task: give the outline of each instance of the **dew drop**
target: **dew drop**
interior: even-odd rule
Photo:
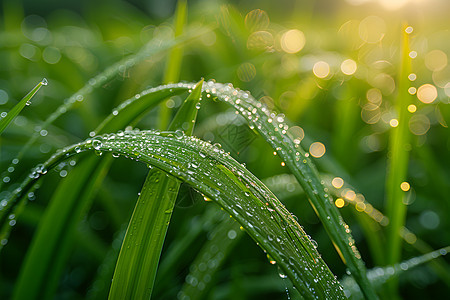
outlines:
[[[41,84],[46,86],[47,84],[48,86],[48,80],[45,78],[43,78],[41,82]]]

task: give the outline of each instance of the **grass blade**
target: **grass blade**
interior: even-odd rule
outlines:
[[[311,299],[323,298],[344,299],[342,288],[339,284],[318,253],[310,239],[290,213],[260,181],[240,164],[222,150],[208,143],[192,137],[180,136],[175,137],[174,132],[134,131],[122,133],[106,135],[66,148],[44,163],[44,167],[49,168],[70,156],[86,150],[93,150],[105,152],[111,151],[153,165],[187,183],[218,203],[222,208],[235,218],[253,239],[276,261],[304,298]],[[164,154],[160,149],[165,149]]]
[[[163,245],[180,185],[179,181],[163,172],[155,169],[149,172],[131,218],[122,246],[114,274],[109,297],[111,299],[136,298],[151,298],[154,282]],[[173,130],[185,129],[188,135],[192,134],[197,112],[196,106],[200,100],[203,81],[202,79],[185,101],[177,113],[169,128]]]
[[[150,109],[156,106],[161,101],[171,95],[176,95],[185,91],[187,88],[176,85],[169,85],[146,90],[127,100],[109,115],[97,128],[94,132],[98,134],[101,133],[117,131],[124,128],[132,122],[138,120]],[[6,199],[2,210],[0,210],[0,240],[6,240],[12,227],[8,225],[8,217],[13,214],[17,217],[20,213],[16,210],[27,200],[18,196],[23,194],[23,190],[28,190],[31,186],[30,178],[26,178],[22,185],[12,193],[10,199]],[[35,177],[40,177],[41,166],[34,170],[32,176]],[[91,172],[94,170],[95,166],[93,164]],[[0,243],[0,249],[4,246]]]
[[[119,256],[116,266],[110,291],[109,299],[150,299],[152,292],[152,288],[160,255],[166,232],[175,200],[178,193],[179,185],[176,179],[164,180],[162,185],[160,182],[161,176],[168,177],[168,175],[158,169],[149,173],[134,210]]]
[[[386,215],[390,221],[387,231],[386,264],[392,265],[400,261],[402,243],[399,234],[401,229],[404,225],[406,214],[406,206],[403,201],[406,194],[401,188],[401,183],[406,180],[409,157],[409,152],[408,148],[410,139],[409,124],[410,114],[407,109],[408,105],[411,104],[411,96],[408,92],[408,76],[411,72],[411,59],[409,56],[409,34],[405,32],[406,26],[404,24],[402,32],[403,37],[402,46],[401,70],[399,74],[399,81],[397,101],[395,105],[398,116],[398,126],[391,128],[389,147],[390,158],[386,182]],[[390,285],[391,293],[396,294],[396,288],[397,282],[394,278]]]
[[[182,60],[183,50],[181,46],[176,46],[171,49],[167,59],[167,63],[163,83],[167,84],[172,83],[179,81],[179,77],[181,66]],[[183,32],[187,17],[187,0],[178,0],[177,5],[176,11],[174,19],[174,31],[175,37],[180,36]],[[162,103],[160,106],[159,119],[159,129],[166,129],[169,123],[170,115],[171,110],[166,106],[166,103]]]
[[[51,200],[50,205],[40,223],[36,234],[28,251],[17,282],[15,288],[12,299],[48,299],[52,297],[58,283],[66,260],[70,252],[76,226],[90,204],[93,190],[106,174],[103,168],[97,168],[97,172],[91,173],[91,176],[85,176],[85,172],[91,171],[91,167],[92,161],[99,162],[98,157],[90,157],[90,159],[84,161],[67,176],[57,189]]]
[[[6,116],[1,119],[0,120],[0,135],[12,121],[24,108],[31,99],[38,91],[43,85],[47,85],[48,84],[47,79],[44,78],[44,79],[35,86],[26,96],[9,111],[6,115]]]
[[[249,123],[250,128],[258,131],[261,135],[273,148],[282,159],[284,164],[288,166],[306,193],[312,205],[323,224],[342,259],[360,286],[365,296],[369,299],[377,299],[377,296],[367,279],[365,272],[365,266],[357,249],[354,240],[340,214],[334,204],[332,199],[323,185],[315,167],[309,157],[309,153],[305,153],[301,146],[299,140],[291,139],[287,134],[288,125],[286,124],[284,114],[277,115],[255,100],[249,93],[240,91],[229,85],[225,85],[209,82],[205,91],[226,102],[235,108]]]
[[[378,289],[390,279],[399,275],[413,268],[442,256],[446,255],[450,250],[450,246],[428,253],[424,255],[413,258],[391,266],[383,267],[378,267],[368,271],[367,275],[371,283],[374,287]],[[352,299],[363,299],[361,291],[352,278],[347,276],[340,281],[344,284],[346,296]]]

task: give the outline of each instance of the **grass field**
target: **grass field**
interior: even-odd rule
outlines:
[[[128,1],[91,2],[82,0],[76,3],[2,1],[0,29],[0,299],[272,299],[442,299],[449,293],[450,269],[447,254],[450,249],[450,158],[450,64],[450,26],[448,15],[450,4],[443,0],[255,1]]]

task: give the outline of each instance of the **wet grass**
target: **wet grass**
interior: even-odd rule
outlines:
[[[322,20],[339,35],[308,22],[306,16],[316,14],[309,5],[299,16],[294,12],[288,19],[302,21],[291,23],[276,16],[282,9],[254,10],[217,4],[190,6],[181,0],[173,18],[158,24],[129,5],[117,3],[91,17],[86,13],[84,25],[72,18],[58,19],[57,15],[22,17],[20,6],[6,5],[5,31],[0,38],[12,45],[0,55],[13,62],[1,71],[0,94],[6,116],[0,121],[2,154],[0,297],[17,299],[84,298],[227,299],[267,298],[276,299],[342,299],[440,296],[449,288],[450,272],[445,256],[450,241],[439,233],[449,227],[444,212],[448,211],[448,107],[446,45],[430,35],[427,48],[421,44],[428,31],[445,36],[443,32],[414,21],[414,27],[398,24],[382,14],[356,19],[350,11],[346,21]],[[42,83],[23,100],[15,102],[45,75],[50,84],[34,96],[31,106],[24,106]],[[205,76],[199,83],[175,83],[181,80],[197,81]],[[109,15],[117,16],[117,22],[107,22]]]

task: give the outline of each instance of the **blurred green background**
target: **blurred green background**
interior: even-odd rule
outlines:
[[[350,180],[357,190],[379,210],[384,211],[384,204],[389,134],[397,119],[394,107],[399,79],[402,24],[407,24],[411,42],[412,74],[408,76],[412,101],[409,107],[410,160],[406,187],[408,211],[406,226],[434,249],[449,245],[450,181],[450,136],[448,126],[450,119],[450,42],[450,2],[445,0],[406,0],[228,1],[188,1],[188,26],[206,26],[212,30],[184,46],[180,80],[191,82],[202,78],[228,83],[252,93],[256,99],[285,114],[300,136],[306,136],[302,144],[315,157],[320,171]],[[4,172],[33,132],[39,132],[41,136],[5,183],[2,198],[15,187],[34,165],[45,160],[57,149],[82,140],[121,102],[148,87],[162,84],[167,61],[167,53],[160,53],[130,68],[124,68],[119,75],[81,101],[46,130],[41,130],[42,123],[69,97],[93,77],[123,58],[136,53],[150,40],[174,36],[173,17],[176,1],[44,1],[2,1],[0,16],[0,112],[8,111],[44,76],[49,82],[1,137],[1,165]],[[57,299],[104,298],[108,290],[110,268],[146,173],[146,166],[118,159],[98,193],[92,207],[79,226],[77,241],[58,290]],[[233,250],[214,280],[215,285],[206,299],[287,299],[286,283],[251,239],[244,236]],[[211,101],[203,104],[194,135],[221,145],[261,179],[287,172],[269,146],[244,126],[242,120],[220,103]],[[214,203],[204,203],[202,195],[184,186],[178,200],[161,260],[193,228],[201,228],[180,260],[162,277],[157,278],[154,299],[174,299],[185,279],[190,263],[219,218]],[[30,201],[16,225],[0,259],[0,298],[5,299],[10,295],[28,245],[58,178],[63,178],[71,167],[70,163],[47,176],[39,190],[29,196]],[[318,250],[338,278],[345,274],[345,268],[304,196],[298,195],[290,185],[279,193],[280,198],[319,245]],[[426,265],[407,272],[401,279],[401,295],[406,299],[440,299],[449,289],[449,284]],[[376,266],[367,240],[351,205],[340,209],[350,227],[367,266]],[[137,126],[142,129],[158,128],[156,109]],[[402,257],[406,259],[420,254],[410,236],[410,243],[405,243]],[[170,110],[180,105],[182,97],[175,97],[165,103]],[[235,127],[243,143],[230,137],[230,127]]]

